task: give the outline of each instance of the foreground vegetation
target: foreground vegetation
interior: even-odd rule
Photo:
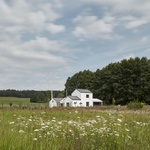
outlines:
[[[0,109],[0,136],[3,140],[0,140],[0,149],[7,150],[41,150],[45,149],[54,150],[80,150],[78,149],[87,150],[134,150],[132,149],[141,150],[150,150],[150,115],[149,108],[143,109],[139,111],[129,111],[125,108],[119,107],[114,107],[117,109],[106,109],[106,107],[98,107],[96,108],[89,109],[73,108],[68,108],[46,109],[39,110],[39,109]]]

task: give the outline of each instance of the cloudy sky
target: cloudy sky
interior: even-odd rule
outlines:
[[[96,71],[98,68],[101,69],[110,63],[119,61],[125,58],[136,57],[146,57],[150,59],[150,0],[0,0],[0,89],[13,89],[24,90],[28,89],[41,90],[48,90],[52,89],[59,90],[63,90],[66,79],[79,71],[87,70]]]

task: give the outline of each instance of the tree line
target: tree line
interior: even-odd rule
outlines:
[[[123,59],[123,60],[119,62],[111,63],[105,67],[101,69],[98,69],[94,72],[87,70],[81,71],[77,73],[75,73],[72,77],[68,77],[68,78],[65,84],[65,89],[69,95],[72,91],[77,88],[83,88],[91,90],[93,92],[94,96],[104,101],[105,104],[117,104],[124,105],[130,102],[131,101],[136,101],[143,102],[149,104],[150,104],[150,60],[145,57],[140,58],[136,57],[137,58]]]
[[[50,100],[51,96],[51,91],[47,90],[49,91],[43,91],[27,90],[18,90],[12,89],[8,89],[6,90],[0,90],[0,97],[11,97],[26,98],[30,98],[30,102],[40,102],[38,103],[48,102]],[[64,97],[64,91],[54,91],[53,93],[54,97]]]
[[[145,57],[140,58],[136,57],[137,58],[123,59],[122,61],[108,64],[107,66],[101,69],[98,69],[94,72],[87,70],[81,71],[77,73],[75,73],[72,77],[68,77],[65,84],[65,89],[62,91],[54,91],[53,93],[54,97],[63,97],[67,94],[70,95],[76,88],[89,89],[92,93],[93,91],[94,97],[101,99],[102,101],[103,99],[104,104],[119,104],[124,105],[130,102],[131,101],[136,101],[143,102],[147,104],[150,104],[150,60]],[[32,102],[46,102],[50,100],[51,96],[51,92],[50,91],[46,91],[24,90],[20,90],[8,89],[6,90],[0,90],[0,97],[11,97],[30,98],[31,103]]]

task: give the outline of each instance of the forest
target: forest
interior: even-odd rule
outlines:
[[[71,94],[72,91],[77,88],[83,88],[88,89],[93,92],[94,97],[98,98],[104,101],[104,104],[108,105],[112,104],[121,105],[125,105],[131,101],[135,101],[142,102],[148,104],[150,104],[150,60],[145,57],[140,58],[136,57],[137,58],[123,59],[123,60],[119,62],[111,63],[105,67],[101,69],[98,69],[94,72],[87,70],[81,71],[68,78],[65,85],[68,95]]]

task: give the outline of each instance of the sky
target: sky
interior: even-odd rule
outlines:
[[[63,90],[66,82],[67,78],[72,76],[79,71],[88,70],[95,71],[102,68],[111,63],[117,62],[126,59],[137,57],[146,57],[150,60],[150,1],[148,0],[0,0],[0,90],[6,89],[27,90]]]

